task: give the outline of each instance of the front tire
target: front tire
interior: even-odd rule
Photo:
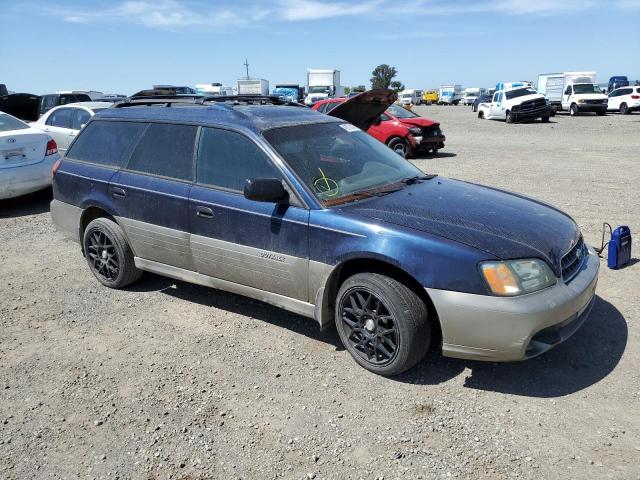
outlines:
[[[620,106],[620,112],[622,115],[626,115],[630,113],[628,107],[629,106],[625,103],[622,103]]]
[[[406,143],[403,139],[398,137],[394,137],[387,143],[388,147],[392,149],[395,152],[399,154],[404,158],[407,158],[408,154],[408,147]]]
[[[98,218],[89,223],[84,233],[83,244],[85,255],[91,271],[98,280],[105,286],[116,289],[122,288],[138,280],[143,272],[135,267],[134,256],[132,251],[120,226],[112,220],[105,218]]]
[[[570,107],[570,108],[569,112],[571,116],[576,116],[580,113],[576,104],[572,104]]]
[[[411,368],[421,361],[427,353],[431,342],[431,328],[426,305],[418,295],[399,281],[383,275],[374,273],[361,273],[348,278],[342,285],[337,295],[336,308],[336,325],[341,341],[357,363],[371,372],[385,376],[397,375]]]
[[[515,121],[513,114],[509,111],[507,111],[506,114],[506,123],[510,123],[508,124],[514,123],[514,119]]]
[[[549,116],[545,116],[541,118],[541,121],[544,123],[548,123],[550,119],[550,117]]]

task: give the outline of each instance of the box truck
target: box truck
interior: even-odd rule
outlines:
[[[237,95],[256,95],[269,96],[269,82],[264,79],[249,79],[246,78],[237,80]]]
[[[460,101],[462,97],[463,90],[461,85],[442,85],[439,89],[439,97],[438,104],[457,105]]]
[[[318,101],[330,98],[340,97],[344,95],[344,89],[340,84],[340,71],[333,69],[307,69],[307,96],[305,99],[305,104],[312,105]]]
[[[538,79],[537,90],[546,97],[552,108],[552,112],[563,110],[568,111],[573,116],[583,112],[594,112],[599,115],[605,115],[607,108],[607,98],[596,84],[596,72],[564,72],[556,73],[539,74]]]

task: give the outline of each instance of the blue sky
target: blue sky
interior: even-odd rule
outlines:
[[[249,59],[251,75],[277,83],[304,83],[307,68],[338,68],[345,86],[367,84],[373,67],[384,62],[397,67],[398,77],[407,87],[426,88],[445,83],[459,83],[465,86],[493,86],[497,81],[536,80],[539,73],[578,70],[596,70],[601,83],[614,74],[640,78],[640,0],[502,0],[498,1],[390,0],[337,1],[329,0],[276,0],[271,2],[244,0],[141,0],[81,1],[61,0],[31,1],[0,0],[0,83],[6,83],[10,90],[41,94],[63,89],[91,89],[111,93],[129,94],[157,83],[186,84],[217,82],[232,84],[243,74],[245,56]]]

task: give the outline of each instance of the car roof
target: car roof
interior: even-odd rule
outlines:
[[[133,106],[125,108],[108,108],[97,113],[94,119],[112,119],[148,121],[182,122],[199,124],[205,126],[220,126],[233,128],[242,127],[258,133],[272,128],[318,123],[337,123],[342,121],[307,108],[296,106],[270,105],[236,105],[225,103],[216,103],[211,105],[174,105],[170,107],[164,106]]]
[[[114,103],[108,102],[91,101],[91,102],[86,101],[84,102],[78,102],[70,103],[62,105],[55,107],[55,109],[65,108],[82,107],[91,109],[106,108],[112,107]]]

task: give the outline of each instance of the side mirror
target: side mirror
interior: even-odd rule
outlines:
[[[275,178],[255,178],[253,179],[247,179],[244,188],[244,197],[250,200],[262,202],[285,203],[290,196],[283,186],[282,180]]]
[[[373,123],[371,124],[376,126],[381,124],[381,117],[377,117],[373,122]]]

